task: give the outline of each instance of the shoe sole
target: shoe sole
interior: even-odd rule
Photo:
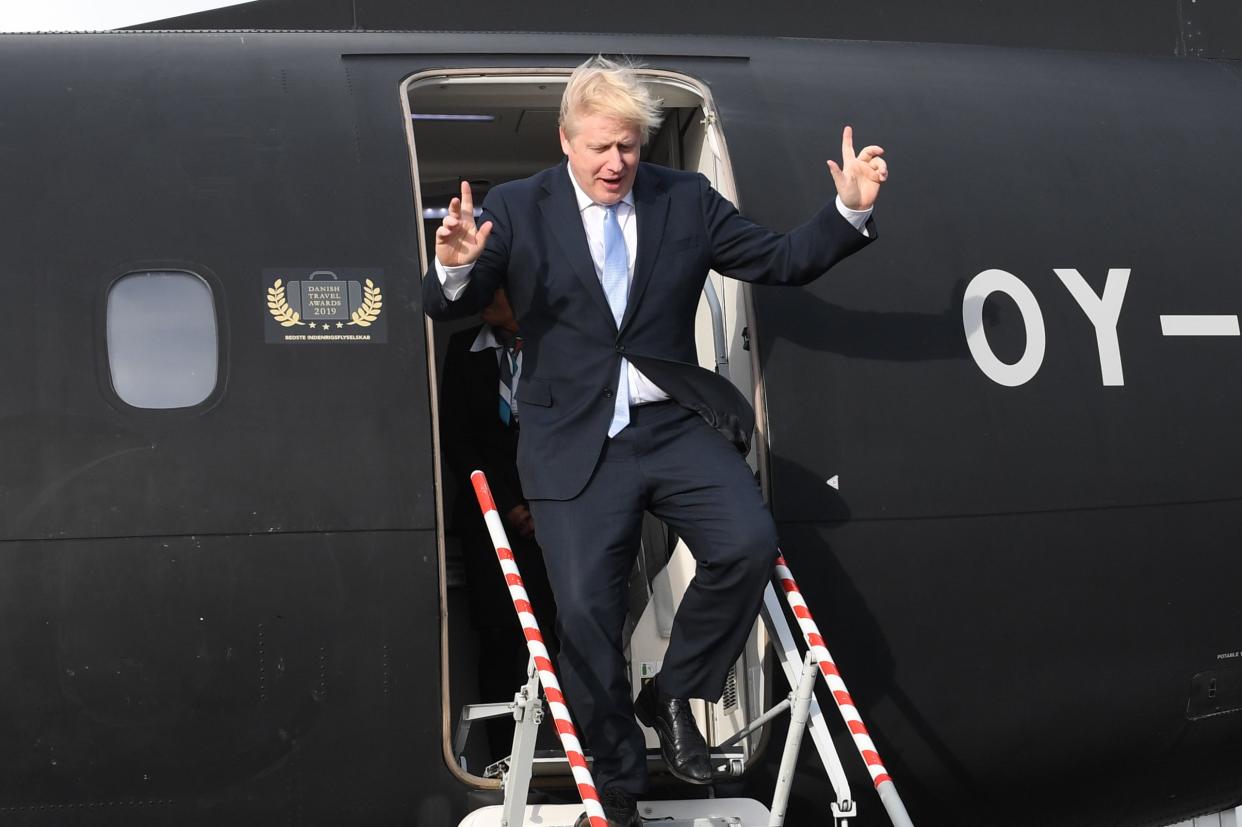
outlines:
[[[643,725],[656,731],[662,757],[665,762],[666,770],[677,779],[689,784],[699,786],[709,786],[714,783],[714,779],[701,780],[684,774],[677,769],[665,748],[665,739],[661,736],[661,730],[655,724],[656,718],[645,708],[645,704],[635,704],[634,709],[637,718]],[[710,751],[708,756],[710,764]]]

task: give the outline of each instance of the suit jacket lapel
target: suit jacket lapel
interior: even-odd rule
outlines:
[[[633,317],[650,280],[662,241],[669,208],[669,197],[657,175],[642,164],[638,171],[634,187],[634,198],[637,222],[637,243],[638,247],[634,273],[621,326],[623,330]]]
[[[545,187],[546,195],[540,202],[540,207],[547,225],[570,264],[572,269],[615,330],[615,321],[594,266],[573,187],[568,178],[570,174],[567,165],[562,164],[560,170]]]

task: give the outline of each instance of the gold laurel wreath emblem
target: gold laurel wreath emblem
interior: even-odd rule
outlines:
[[[347,324],[365,327],[370,326],[379,316],[382,309],[382,296],[381,292],[370,279],[366,279],[364,285],[364,296],[362,304],[351,314],[351,321]]]
[[[268,303],[269,311],[275,320],[283,327],[289,327],[297,325],[306,325],[300,318],[300,314],[288,306],[285,288],[281,279],[277,279],[272,287],[268,289]]]

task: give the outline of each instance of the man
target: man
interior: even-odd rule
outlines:
[[[503,289],[496,291],[492,302],[480,313],[484,325],[456,333],[448,340],[440,396],[441,434],[446,466],[459,485],[452,525],[461,542],[466,573],[471,624],[478,635],[482,660],[478,675],[480,699],[485,702],[507,701],[526,680],[527,652],[484,520],[473,497],[469,475],[474,469],[484,470],[503,520],[550,652],[558,650],[553,629],[555,606],[540,549],[535,540],[535,528],[515,464],[521,414],[512,393],[520,381],[523,360],[518,327]],[[508,755],[514,729],[512,716],[487,721],[486,728],[492,760]]]
[[[750,469],[731,444],[749,440],[750,411],[727,382],[697,367],[692,321],[709,268],[753,283],[806,284],[875,237],[869,211],[888,172],[879,146],[854,154],[850,127],[843,132],[843,164],[828,162],[839,198],[789,234],[776,234],[743,218],[702,176],[639,163],[640,148],[660,119],[657,105],[632,69],[595,57],[573,72],[562,100],[559,138],[568,163],[493,189],[484,201],[485,222],[476,225],[470,189],[464,184],[436,235],[436,264],[424,280],[424,310],[435,319],[474,313],[504,283],[524,335],[524,369],[517,396],[523,418],[517,463],[540,538],[557,602],[561,680],[590,750],[605,812],[614,827],[640,825],[635,798],[647,790],[645,743],[633,715],[656,729],[669,771],[692,784],[712,782],[707,749],[690,713],[688,698],[716,701],[758,611],[777,548],[775,528]],[[621,645],[626,576],[635,557],[643,511],[651,511],[685,539],[699,566],[683,598],[659,675],[632,704]]]

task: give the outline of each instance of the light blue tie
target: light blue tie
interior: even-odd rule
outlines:
[[[618,205],[605,206],[604,223],[604,264],[602,278],[602,286],[616,323],[619,328],[626,309],[628,287],[628,255],[624,236],[617,217]],[[620,375],[615,398],[614,411],[608,432],[609,437],[613,437],[628,425],[630,420],[628,377],[628,361],[622,358]]]

